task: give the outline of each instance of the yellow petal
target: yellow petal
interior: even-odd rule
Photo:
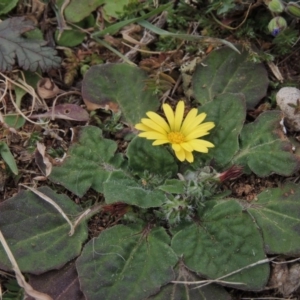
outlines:
[[[190,163],[192,163],[194,161],[194,157],[192,153],[192,152],[185,151],[186,160]]]
[[[208,144],[211,148],[210,144],[211,146],[212,144],[208,142],[207,143],[203,143],[207,141],[202,140],[193,140],[188,143],[193,147],[193,149],[196,151],[204,153],[208,153],[208,148],[207,146]]]
[[[203,123],[194,128],[194,130],[198,130],[200,129],[206,131],[210,130],[215,127],[215,123],[213,122],[206,122],[204,123]]]
[[[184,112],[184,103],[183,101],[179,101],[176,107],[175,113],[174,128],[173,130],[176,132],[180,131],[180,128],[182,123]]]
[[[185,152],[181,147],[180,151],[175,151],[175,154],[177,158],[181,161],[184,161],[185,159]]]
[[[172,109],[169,104],[163,104],[163,109],[167,119],[170,126],[171,131],[173,131],[174,127],[174,119],[175,119],[173,110]]]
[[[146,113],[149,118],[154,122],[164,129],[166,132],[170,132],[170,127],[167,123],[161,116],[156,113],[150,111]]]
[[[194,108],[190,110],[183,122],[180,130],[183,134],[187,134],[190,126],[195,122],[195,119],[197,115],[197,111],[198,112],[196,108]],[[187,133],[185,132],[186,130],[187,132]]]
[[[165,139],[166,140],[162,139],[160,140],[156,140],[151,144],[154,146],[160,145],[168,143],[170,143],[170,141]]]
[[[181,150],[183,148],[178,144],[172,144],[172,149],[176,152]]]
[[[151,131],[151,128],[141,123],[139,123],[134,126],[137,130],[146,131]]]
[[[143,137],[151,140],[157,140],[155,139],[162,140],[166,139],[166,136],[158,132],[152,131],[146,131],[148,132],[143,132],[138,134],[139,137]]]
[[[210,142],[205,140],[200,139],[197,141],[199,141],[205,146],[209,148],[213,148],[216,146],[214,144]]]
[[[216,126],[215,125],[213,122],[207,122],[199,125],[195,128],[189,132],[189,133],[186,137],[186,141],[206,135],[210,129],[211,129]]]
[[[207,115],[205,114],[207,113],[202,113],[198,115],[197,115],[193,123],[189,128],[190,132],[191,131],[201,124],[203,122]]]
[[[188,143],[182,143],[180,144],[183,149],[188,152],[192,152],[193,151],[193,147]]]
[[[192,132],[192,133],[185,137],[185,141],[188,142],[190,142],[192,140],[205,136],[210,134],[210,132],[201,132],[203,131],[198,132],[194,131],[196,132]]]
[[[161,133],[166,135],[168,133],[163,129],[165,128],[163,128],[150,119],[144,118],[141,120],[142,124],[143,124],[151,128],[152,132],[154,130]]]

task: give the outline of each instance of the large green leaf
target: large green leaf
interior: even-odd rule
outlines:
[[[133,172],[137,174],[142,177],[145,173],[145,170],[151,174],[159,174],[163,176],[167,176],[176,175],[178,168],[176,162],[173,155],[163,146],[152,146],[153,141],[149,141],[144,138],[135,137],[130,143],[127,149],[127,155],[129,159],[129,166]]]
[[[250,214],[256,221],[262,232],[265,245],[266,252],[272,254],[280,254],[298,256],[300,252],[300,187],[298,184],[289,183],[279,188],[267,189],[258,195],[258,200],[251,203],[249,208],[247,209]]]
[[[281,118],[281,112],[277,111],[269,111],[264,113],[263,113],[252,123],[245,125],[241,133],[240,140],[240,150],[233,159],[232,163],[244,166],[244,172],[248,173],[252,171],[259,176],[267,176],[273,173],[288,176],[292,174],[298,170],[300,166],[300,157],[294,154],[292,150],[292,145],[284,134],[280,124]]]
[[[203,104],[214,99],[218,95],[224,93],[244,93],[246,100],[247,108],[253,108],[266,94],[269,82],[267,72],[263,64],[252,62],[248,51],[243,51],[239,54],[228,47],[225,47],[218,50],[213,51],[202,63],[198,65],[193,76],[192,83],[195,98],[199,103]],[[237,48],[241,51],[241,46]]]
[[[243,211],[241,206],[233,199],[219,202],[213,201],[206,202],[205,208],[199,215],[199,223],[191,224],[174,235],[172,242],[172,247],[179,256],[183,256],[184,262],[189,269],[212,279],[216,279],[223,276],[264,259],[265,255],[263,247],[263,240],[255,224],[247,214]],[[264,287],[268,280],[269,274],[269,266],[265,264],[246,269],[223,279],[224,280],[230,282],[242,283],[237,287],[247,290],[258,290]]]
[[[167,200],[163,192],[159,190],[146,189],[141,185],[140,185],[133,180],[128,179],[114,180],[111,179],[103,184],[104,189],[105,203],[110,204],[115,203],[120,201],[128,204],[137,206],[143,208],[158,207],[162,205]]]
[[[215,148],[210,148],[208,154],[199,153],[195,152],[195,161],[194,165],[199,166],[200,160],[204,166],[213,159],[215,166],[219,168],[224,168],[230,161],[239,148],[238,138],[244,123],[246,114],[246,110],[244,98],[242,94],[234,94],[227,93],[218,96],[212,101],[200,107],[199,112],[205,112],[207,116],[204,122],[211,121],[215,123],[215,129],[214,127],[210,134],[202,138],[209,141],[215,145]]]
[[[126,64],[106,64],[91,67],[84,77],[82,87],[82,93],[84,100],[89,102],[98,107],[113,109],[113,111],[122,111],[126,121],[133,125],[139,122],[142,117],[145,117],[146,111],[156,111],[159,105],[158,99],[151,90],[147,89],[145,81],[148,77],[146,72],[134,66]]]
[[[170,239],[163,228],[147,229],[144,230],[136,225],[130,227],[119,225],[103,231],[99,237],[93,239],[85,245],[82,254],[77,260],[77,267],[81,288],[87,300],[97,300],[101,299],[110,300],[120,299],[127,300],[141,300],[155,293],[164,285],[174,279],[173,268],[178,259],[169,245]]]
[[[77,227],[73,236],[69,237],[70,226],[58,211],[50,204],[31,192],[26,192],[22,191],[12,198],[5,201],[0,204],[0,228],[17,261],[21,271],[39,274],[49,270],[59,268],[72,259],[80,254],[82,244],[87,238],[87,225],[84,223]],[[46,186],[38,190],[49,197],[58,204],[67,215],[76,217],[80,212],[79,207],[65,195],[59,195]],[[0,268],[6,270],[10,270],[11,266],[2,247],[0,247]]]
[[[61,184],[74,193],[79,196],[83,196],[90,187],[99,192],[103,192],[103,183],[115,172],[119,175],[121,166],[124,162],[122,157],[119,155],[114,155],[118,145],[114,141],[103,138],[101,130],[99,128],[91,126],[82,127],[79,134],[79,139],[77,143],[70,147],[67,156],[62,165],[53,167],[52,172],[48,178],[54,182]]]

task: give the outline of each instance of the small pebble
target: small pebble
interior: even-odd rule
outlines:
[[[300,131],[300,90],[296,88],[292,87],[284,87],[279,90],[276,96],[276,101],[281,110],[284,114],[285,119],[286,123],[290,130],[295,131]]]

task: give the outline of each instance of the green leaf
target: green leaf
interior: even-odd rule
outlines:
[[[211,101],[218,95],[224,93],[243,93],[246,99],[247,108],[253,108],[266,94],[269,82],[267,72],[262,64],[259,64],[251,62],[249,53],[244,51],[240,54],[239,54],[226,47],[213,51],[213,52],[197,66],[193,76],[192,83],[195,99],[202,104]]]
[[[84,99],[99,107],[105,108],[107,107],[111,109],[115,112],[122,111],[126,121],[133,125],[139,122],[142,117],[145,117],[146,111],[156,111],[159,105],[158,98],[151,91],[147,90],[145,81],[148,77],[145,71],[133,66],[126,64],[106,64],[91,67],[85,75],[82,85],[82,94]]]
[[[174,299],[187,300],[228,300],[232,299],[230,295],[226,292],[224,288],[216,284],[212,284],[205,286],[201,288],[198,288],[199,284],[194,285],[181,283],[177,284],[170,283],[160,289],[160,291],[155,295],[146,299],[149,300],[170,300]],[[175,274],[176,276],[175,281],[182,281],[189,282],[198,281],[202,279],[187,269],[181,261],[175,268]],[[174,294],[177,297],[173,297]]]
[[[0,5],[0,15],[2,15],[6,14],[12,10],[17,4],[18,2],[18,0],[1,0]]]
[[[178,259],[169,245],[170,239],[163,228],[155,228],[150,231],[146,229],[144,230],[138,226],[133,226],[129,227],[122,225],[117,225],[102,232],[100,236],[89,241],[85,246],[81,255],[76,262],[78,271],[81,289],[88,300],[97,300],[101,299],[110,300],[121,299],[125,300],[140,299],[142,300],[155,293],[164,285],[174,279],[173,268]]]
[[[159,207],[167,200],[162,191],[156,190],[150,190],[144,188],[133,180],[126,179],[120,180],[114,180],[111,179],[103,184],[103,193],[105,197],[105,203],[110,204],[115,203],[120,201],[128,204],[137,206],[142,208]]]
[[[281,112],[277,111],[270,111],[262,113],[253,123],[245,125],[241,133],[240,140],[240,150],[233,159],[232,163],[244,166],[244,172],[248,173],[252,171],[259,176],[263,177],[274,173],[286,176],[289,176],[298,170],[300,166],[300,157],[294,154],[292,150],[292,145],[284,134],[280,125],[281,117]]]
[[[64,30],[62,33],[61,30],[57,29],[55,33],[55,40],[57,44],[57,45],[67,47],[73,47],[78,45],[82,43],[87,34],[84,30],[94,26],[95,24],[95,19],[93,15],[91,14],[86,18],[79,22],[73,25],[69,25],[70,29],[68,30]]]
[[[52,172],[48,178],[52,181],[61,184],[68,189],[80,197],[84,195],[87,190],[91,187],[98,192],[103,192],[103,183],[115,172],[119,173],[124,160],[120,155],[115,155],[115,151],[117,150],[117,145],[114,141],[102,138],[102,131],[98,128],[93,126],[89,126],[80,128],[78,143],[71,146],[68,152],[67,157],[63,162],[61,166],[57,166],[53,167]]]
[[[82,244],[87,238],[87,225],[83,223],[77,227],[73,236],[69,237],[70,226],[57,210],[51,205],[33,193],[22,191],[15,196],[5,201],[0,204],[0,228],[17,261],[21,271],[39,274],[51,269],[57,269],[63,266],[67,262],[80,254]],[[42,193],[48,196],[60,206],[67,215],[77,216],[80,211],[77,205],[65,195],[59,195],[47,187],[37,189]],[[0,247],[0,268],[6,270],[11,270],[11,266],[2,247]]]
[[[35,29],[25,32],[24,37],[26,37],[26,38],[31,40],[40,41],[42,43],[46,43],[43,40],[43,33],[40,29],[36,28],[33,28]]]
[[[167,179],[164,184],[157,188],[165,192],[173,194],[183,194],[184,192],[185,185],[184,181],[176,179]]]
[[[141,138],[137,136],[130,143],[127,149],[127,154],[129,161],[129,166],[133,172],[141,177],[143,177],[144,172],[147,171],[151,174],[157,174],[168,177],[177,173],[178,169],[176,162],[173,155],[163,146],[152,146],[153,141],[150,141],[144,138]]]
[[[71,23],[77,23],[87,17],[100,6],[104,4],[107,0],[91,0],[87,3],[86,1],[78,0],[73,0],[69,2],[69,4],[65,7],[64,11],[64,15],[67,21]],[[56,2],[59,9],[61,9],[62,5],[65,3],[64,0],[57,0]]]
[[[255,224],[247,214],[243,212],[242,207],[233,199],[219,202],[213,201],[208,201],[203,211],[199,213],[199,222],[192,224],[175,234],[172,241],[172,247],[179,256],[183,256],[185,265],[191,270],[201,274],[211,279],[216,279],[223,276],[266,258],[265,257],[262,238]],[[239,282],[238,288],[248,290],[258,290],[263,288],[268,281],[269,273],[269,265],[265,264],[246,269],[223,279],[229,282]]]
[[[107,21],[109,21],[112,19],[118,19],[120,15],[123,15],[124,13],[124,7],[130,3],[135,3],[138,1],[136,0],[105,0],[106,3],[105,4],[103,8],[103,10],[104,16]]]
[[[219,95],[212,101],[203,105],[199,109],[199,113],[204,112],[208,115],[204,121],[205,122],[213,121],[216,126],[212,129],[211,133],[202,139],[212,142],[215,146],[214,148],[210,148],[208,154],[199,153],[195,152],[195,166],[199,166],[200,161],[203,165],[207,165],[207,163],[213,159],[214,165],[218,168],[223,168],[229,164],[232,158],[239,148],[239,144],[238,139],[244,123],[246,114],[246,110],[244,98],[241,94],[233,94],[227,93]]]
[[[4,282],[3,281],[3,286],[5,289],[5,296],[1,299],[6,300],[23,300],[25,296],[24,293],[24,289],[20,287],[16,279],[15,278],[11,278]]]
[[[26,121],[21,115],[14,113],[16,114],[8,114],[4,116],[4,121],[9,127],[17,129],[21,128],[25,123]],[[17,107],[19,108],[21,107],[22,99],[27,93],[28,92],[18,86],[16,86],[14,87],[15,95],[15,99]]]
[[[60,32],[58,29],[55,33],[55,38],[57,45],[65,47],[74,47],[82,43],[84,40],[87,34],[79,30],[73,29],[71,30],[66,30],[61,33],[61,35],[60,36]]]
[[[25,123],[26,121],[21,115],[14,113],[16,114],[9,114],[5,115],[4,120],[7,125],[13,128],[18,129],[22,127]],[[17,107],[19,108],[21,107],[22,99],[27,93],[28,92],[18,86],[16,86],[14,87],[15,95],[15,99]]]
[[[270,254],[280,254],[292,256],[298,256],[300,253],[300,237],[299,233],[300,229],[300,186],[297,184],[289,183],[279,188],[267,189],[257,196],[258,200],[254,202],[252,202],[247,210],[257,223],[262,233],[266,252]]]
[[[0,23],[0,71],[11,71],[16,60],[20,66],[25,70],[36,71],[39,67],[43,72],[59,66],[61,59],[56,55],[56,51],[49,47],[43,46],[45,41],[29,39],[22,37],[22,34],[31,30],[35,29],[33,20],[23,17],[16,17],[7,19]]]
[[[3,159],[8,166],[11,171],[12,172],[16,175],[18,175],[18,168],[14,158],[8,146],[5,142],[0,142],[0,154]]]

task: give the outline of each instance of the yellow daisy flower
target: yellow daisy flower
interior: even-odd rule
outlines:
[[[202,123],[206,116],[205,112],[198,115],[198,110],[195,108],[191,109],[183,121],[184,109],[184,101],[179,101],[176,107],[175,114],[169,104],[163,104],[163,110],[167,120],[167,122],[160,116],[156,113],[150,111],[145,114],[149,117],[147,118],[143,118],[140,123],[136,124],[135,128],[144,132],[138,134],[139,136],[151,140],[155,140],[152,145],[156,146],[169,143],[171,144],[177,158],[181,161],[186,160],[191,163],[195,160],[192,151],[196,151],[204,153],[208,153],[208,148],[214,147],[213,143],[198,138],[209,134],[209,130],[216,126],[213,122]]]

